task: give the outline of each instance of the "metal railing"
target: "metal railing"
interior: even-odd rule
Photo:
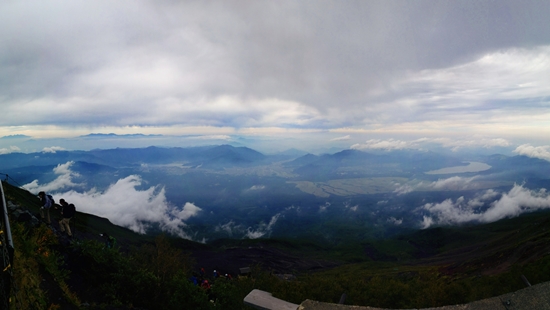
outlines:
[[[0,201],[2,214],[0,220],[0,237],[1,263],[0,292],[0,309],[9,309],[10,300],[12,291],[14,248],[10,225],[8,216],[8,212],[2,182],[0,182],[0,195],[1,193]]]

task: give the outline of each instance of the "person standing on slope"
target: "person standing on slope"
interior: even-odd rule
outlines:
[[[60,199],[60,203],[62,207],[61,211],[62,217],[62,218],[59,222],[60,229],[61,233],[66,231],[68,236],[72,238],[72,233],[70,227],[70,219],[74,216],[75,212],[75,208],[74,204],[68,204],[64,199]]]
[[[39,197],[41,202],[40,213],[42,220],[45,220],[48,225],[51,224],[49,209],[51,208],[52,204],[52,202],[48,196],[44,191],[40,191],[42,192],[39,192],[38,197]]]

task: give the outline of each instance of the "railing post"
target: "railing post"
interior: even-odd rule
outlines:
[[[2,182],[0,182],[0,193],[1,195],[0,200],[2,216],[0,218],[1,229],[0,230],[0,237],[2,257],[2,267],[0,283],[0,302],[4,309],[9,309],[13,275],[12,269],[13,271],[14,248],[7,208]]]

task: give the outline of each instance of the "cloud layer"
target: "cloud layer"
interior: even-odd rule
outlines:
[[[352,135],[394,135],[394,141],[367,142],[370,147],[403,148],[399,141],[404,135],[439,137],[452,140],[459,133],[469,136],[478,132],[487,132],[486,143],[502,145],[507,143],[491,139],[534,139],[533,131],[547,137],[550,58],[549,4],[541,1],[502,1],[498,3],[467,1],[417,1],[405,4],[399,1],[296,2],[283,0],[273,4],[227,1],[223,3],[176,1],[52,1],[3,2],[0,7],[0,100],[5,116],[0,121],[0,135],[26,134],[37,137],[71,136],[93,132],[184,134],[189,133],[221,137],[229,133],[256,134],[261,131],[269,135],[288,129],[340,132],[329,143],[355,142]]]

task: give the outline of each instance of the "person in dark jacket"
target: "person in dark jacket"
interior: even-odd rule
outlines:
[[[51,208],[52,204],[52,203],[48,196],[44,191],[40,191],[42,192],[39,192],[38,196],[40,199],[41,203],[40,212],[42,220],[45,220],[47,224],[51,224],[49,209]]]
[[[60,199],[61,210],[62,218],[59,222],[60,229],[61,233],[66,231],[68,236],[72,238],[72,233],[70,227],[70,219],[74,216],[75,210],[74,204],[68,204],[64,199]]]

